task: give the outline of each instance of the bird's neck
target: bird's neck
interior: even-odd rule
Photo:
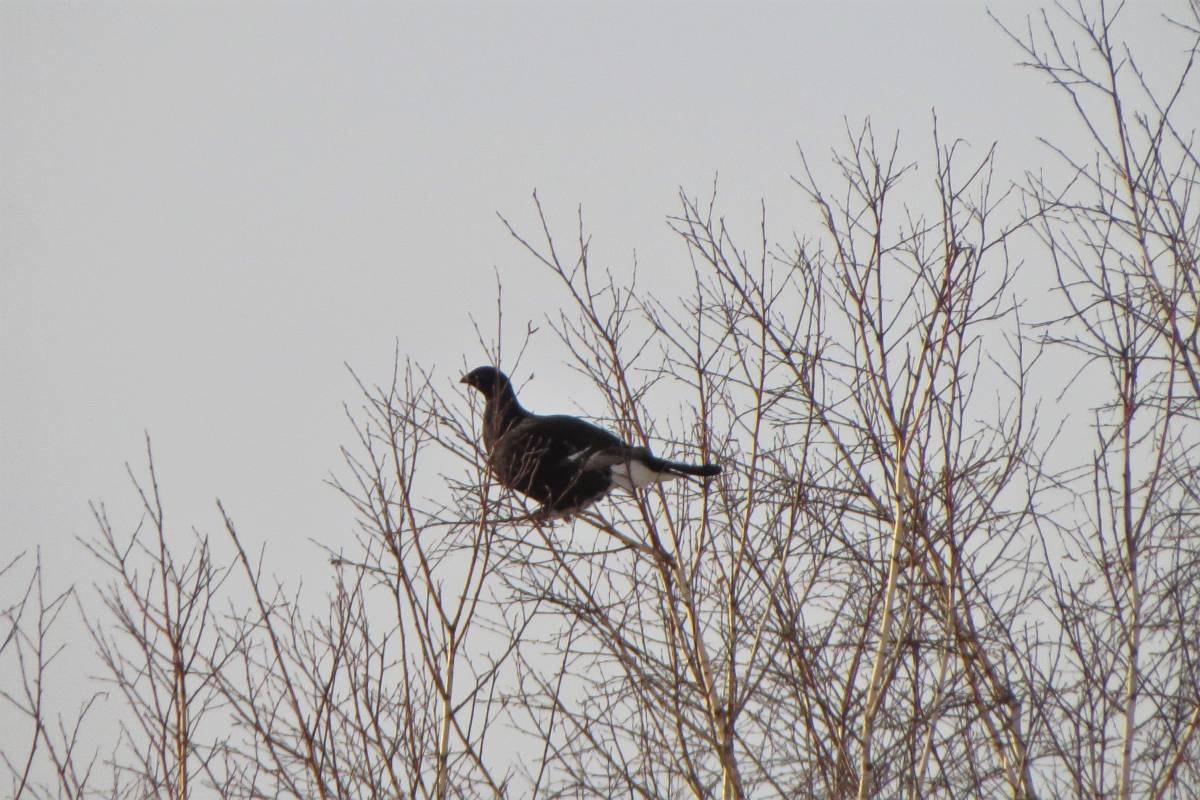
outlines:
[[[498,393],[487,400],[484,415],[484,432],[485,446],[490,450],[493,443],[518,422],[527,417],[529,413],[520,405],[511,386],[505,386]]]

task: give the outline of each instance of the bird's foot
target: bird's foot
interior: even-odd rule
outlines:
[[[573,519],[573,513],[554,510],[546,506],[543,506],[530,514],[530,519],[536,523],[543,524],[551,524],[558,520],[569,522]]]

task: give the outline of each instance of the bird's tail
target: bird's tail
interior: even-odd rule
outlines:
[[[668,473],[680,475],[688,475],[700,477],[714,477],[722,473],[722,468],[716,464],[704,464],[696,465],[659,458],[648,454],[643,460],[647,467],[656,472]]]
[[[591,454],[583,466],[584,470],[610,468],[613,482],[617,486],[631,491],[663,481],[686,476],[706,478],[714,477],[722,472],[721,467],[715,464],[696,465],[659,458],[649,453],[648,449],[643,447],[636,448],[622,447]]]

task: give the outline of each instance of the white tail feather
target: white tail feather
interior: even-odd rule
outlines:
[[[614,485],[628,491],[643,488],[652,484],[681,477],[677,474],[669,472],[660,472],[652,470],[639,460],[628,460],[612,465],[611,472]]]

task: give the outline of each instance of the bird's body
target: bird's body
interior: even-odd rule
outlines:
[[[616,487],[631,491],[661,481],[684,476],[712,477],[720,473],[720,467],[713,464],[695,465],[661,459],[651,454],[647,448],[630,446],[611,432],[576,417],[565,415],[539,415],[528,412],[519,404],[508,377],[493,367],[480,367],[463,378],[463,382],[480,391],[486,400],[483,422],[483,439],[490,469],[498,482],[539,502],[546,513],[571,514],[594,502]]]

